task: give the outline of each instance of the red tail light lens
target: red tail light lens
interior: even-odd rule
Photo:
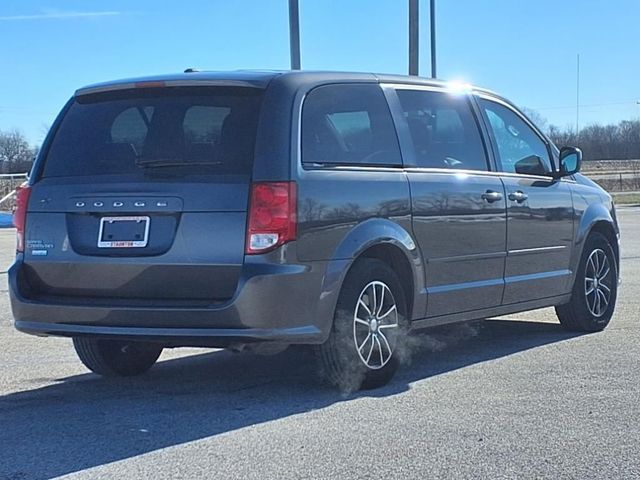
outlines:
[[[17,237],[17,252],[24,252],[25,229],[26,221],[27,207],[32,188],[28,184],[23,184],[16,189],[16,207],[13,216],[13,223],[16,229]]]
[[[289,241],[295,240],[297,231],[296,203],[296,184],[292,182],[262,182],[252,184],[251,189],[247,235],[245,254],[252,254],[264,253],[274,249]]]

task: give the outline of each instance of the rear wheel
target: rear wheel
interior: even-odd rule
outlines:
[[[561,323],[569,331],[594,332],[603,330],[609,323],[614,311],[617,296],[618,272],[614,251],[607,238],[596,232],[592,232],[587,238],[569,303],[556,307],[556,313]]]
[[[162,351],[162,347],[149,343],[87,338],[74,338],[73,342],[77,355],[85,366],[95,373],[105,376],[133,376],[141,374],[149,370],[157,360]]]
[[[407,329],[405,295],[401,284],[395,272],[384,262],[373,259],[362,259],[356,263],[348,274],[340,294],[334,317],[333,327],[327,341],[317,348],[322,374],[328,382],[346,392],[377,387],[388,383],[398,368],[400,355]]]

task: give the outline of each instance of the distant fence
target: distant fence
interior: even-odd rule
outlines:
[[[640,160],[601,160],[599,161],[584,161],[582,168],[582,172],[587,176],[599,184],[608,191],[615,192],[636,191],[640,190]]]
[[[0,211],[12,211],[15,205],[15,194],[16,188],[24,182],[27,178],[27,173],[19,173],[15,174],[0,174]]]
[[[633,169],[640,169],[640,159],[616,160],[608,160],[587,160],[582,163],[582,168],[584,172],[605,171],[617,171]]]

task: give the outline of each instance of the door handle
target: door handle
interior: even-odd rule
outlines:
[[[514,192],[510,192],[508,196],[509,200],[514,201],[521,203],[528,199],[528,195],[525,193],[521,191],[518,191]]]
[[[490,203],[496,202],[497,201],[502,200],[503,197],[502,194],[496,191],[491,190],[487,190],[486,192],[481,195],[481,198],[486,201]]]

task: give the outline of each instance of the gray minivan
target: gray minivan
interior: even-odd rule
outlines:
[[[615,306],[619,267],[619,232],[611,196],[579,173],[581,150],[567,146],[559,150],[510,102],[486,90],[408,76],[318,72],[189,72],[181,74],[110,82],[79,89],[63,109],[46,138],[27,183],[17,192],[17,257],[9,273],[11,302],[17,330],[33,334],[72,337],[78,356],[89,369],[101,375],[137,375],[149,369],[165,347],[195,346],[236,348],[296,344],[315,345],[325,378],[342,389],[369,388],[387,383],[397,369],[402,343],[411,330],[552,306],[566,329],[599,332],[609,323]]]

